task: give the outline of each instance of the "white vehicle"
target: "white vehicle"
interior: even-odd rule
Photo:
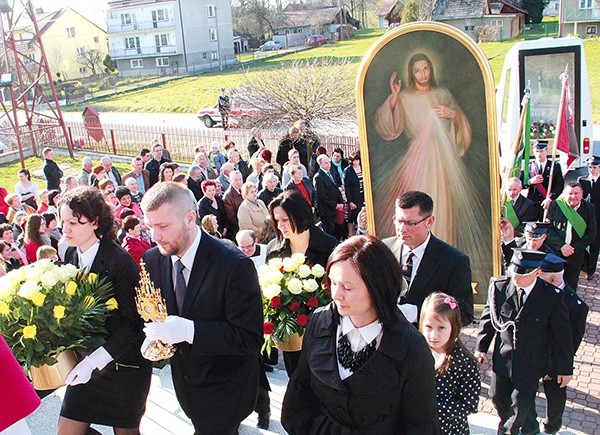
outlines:
[[[583,44],[581,38],[571,37],[554,39],[547,38],[519,42],[510,49],[506,56],[501,77],[496,94],[497,115],[501,157],[504,167],[512,164],[511,150],[519,125],[522,99],[524,95],[524,91],[528,84],[531,92],[530,105],[531,123],[542,127],[538,130],[534,126],[535,136],[542,136],[545,132],[553,130],[557,121],[562,85],[560,76],[567,68],[572,105],[575,121],[575,131],[579,144],[580,157],[572,163],[571,170],[583,166],[586,159],[592,156],[593,131],[591,102],[586,60]],[[549,144],[552,145],[552,133],[549,133]]]

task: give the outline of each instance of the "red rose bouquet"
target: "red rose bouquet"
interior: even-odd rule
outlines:
[[[295,334],[302,336],[310,314],[318,307],[328,304],[331,300],[330,294],[321,286],[325,270],[320,264],[311,265],[305,264],[306,258],[301,254],[295,254],[290,257],[282,259],[278,258],[272,259],[258,270],[259,279],[263,296],[264,327],[265,341],[263,349],[270,353],[271,348],[280,342],[285,342]]]

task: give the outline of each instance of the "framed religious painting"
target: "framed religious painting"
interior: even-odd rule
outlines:
[[[498,149],[493,76],[485,55],[468,35],[451,26],[433,22],[421,22],[401,26],[389,31],[376,42],[363,59],[357,81],[357,109],[369,231],[381,239],[395,234],[393,220],[395,199],[404,192],[415,190],[426,192],[434,199],[435,222],[432,228],[433,234],[467,254],[471,262],[475,303],[485,303],[489,278],[501,273]]]

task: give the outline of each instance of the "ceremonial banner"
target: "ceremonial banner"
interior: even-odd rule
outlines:
[[[401,26],[388,32],[379,39],[363,58],[357,81],[357,110],[369,232],[380,238],[394,235],[394,199],[404,192],[416,189],[428,193],[434,199],[436,220],[432,230],[435,235],[461,250],[470,257],[475,285],[475,303],[485,303],[489,277],[500,274],[500,236],[499,231],[500,209],[498,154],[494,83],[489,65],[483,53],[468,35],[448,25],[431,22],[420,22]]]

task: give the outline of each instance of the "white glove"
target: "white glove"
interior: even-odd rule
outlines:
[[[146,323],[144,329],[147,339],[154,341],[159,340],[167,344],[174,344],[184,342],[192,344],[194,337],[194,321],[177,316],[168,316],[164,322],[154,322]]]
[[[144,354],[144,353],[148,348],[154,341],[155,340],[152,340],[147,337],[146,337],[143,342],[140,348],[140,351],[143,356]]]
[[[74,367],[68,375],[65,381],[67,385],[75,385],[87,383],[90,379],[94,369],[102,370],[109,362],[113,360],[112,356],[107,352],[105,348],[101,346],[91,354],[85,358]]]
[[[416,323],[417,321],[418,309],[416,305],[410,304],[398,304],[398,306],[400,310],[404,315],[407,320],[411,323]]]

